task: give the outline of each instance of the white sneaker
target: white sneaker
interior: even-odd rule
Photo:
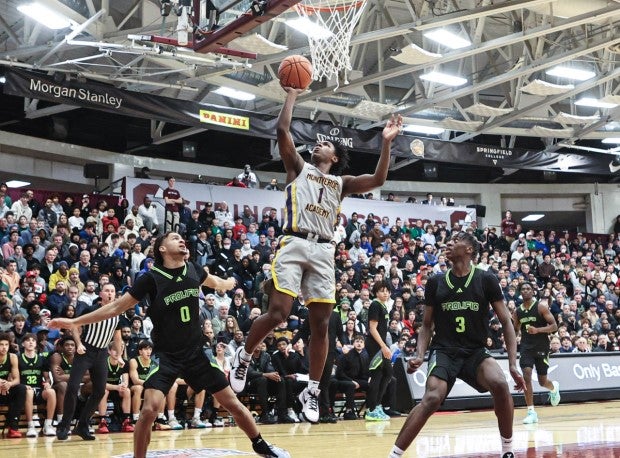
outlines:
[[[26,437],[31,437],[29,438],[37,437],[38,435],[38,433],[35,427],[33,426],[29,426],[26,433]]]
[[[56,430],[53,426],[49,425],[44,425],[43,430],[43,435],[49,437],[56,436]]]
[[[223,427],[224,425],[223,419],[218,417],[213,422],[213,427]]]
[[[180,424],[176,418],[173,418],[168,420],[168,424],[172,430],[182,430],[184,429],[182,425]]]
[[[229,376],[229,381],[231,387],[235,393],[239,393],[243,391],[246,385],[247,369],[249,365],[249,361],[243,360],[240,355],[244,347],[240,346],[236,351],[233,357],[231,364],[231,368]]]
[[[320,390],[316,389],[311,393],[308,388],[305,388],[299,395],[298,399],[302,405],[302,412],[304,416],[307,421],[313,423],[317,423],[319,419],[319,413],[318,398]]]
[[[290,408],[289,407],[287,412],[289,417],[293,419],[296,422],[294,423],[299,423],[300,421],[297,415],[294,410],[295,409]]]

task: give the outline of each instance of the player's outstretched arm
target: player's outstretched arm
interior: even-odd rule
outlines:
[[[284,104],[280,112],[277,123],[277,136],[279,152],[285,168],[287,172],[287,183],[292,182],[302,170],[304,163],[303,159],[296,149],[290,131],[294,106],[297,96],[305,90],[287,87],[283,87],[287,94]]]
[[[225,279],[210,274],[208,269],[205,265],[204,270],[208,275],[203,282],[202,285],[213,289],[226,290],[224,291],[232,290],[236,285],[236,280],[232,277]]]
[[[92,312],[73,319],[63,318],[56,318],[50,321],[48,325],[50,328],[65,329],[74,329],[80,326],[102,321],[119,315],[128,309],[134,306],[139,301],[128,293],[125,293],[124,295],[110,303]]]
[[[362,193],[367,192],[383,185],[386,181],[389,168],[391,146],[392,142],[401,131],[402,127],[402,115],[392,115],[384,128],[382,135],[382,147],[380,157],[375,170],[374,174],[366,174],[358,176],[352,176],[348,175],[343,177],[343,196],[354,193]]]

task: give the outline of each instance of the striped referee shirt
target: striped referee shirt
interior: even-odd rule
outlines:
[[[86,325],[82,333],[82,342],[97,348],[102,349],[107,348],[113,338],[115,330],[118,328],[119,320],[119,316],[116,316],[103,321]]]

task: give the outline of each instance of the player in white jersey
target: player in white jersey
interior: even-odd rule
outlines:
[[[381,186],[387,178],[392,140],[398,135],[402,126],[402,117],[393,115],[384,128],[381,153],[374,174],[337,176],[348,164],[348,153],[342,145],[328,141],[318,141],[312,151],[311,164],[307,164],[296,150],[289,130],[295,101],[302,90],[284,87],[287,96],[278,119],[277,138],[281,156],[287,173],[286,200],[286,214],[283,229],[284,234],[272,266],[273,287],[269,294],[269,307],[266,313],[254,321],[244,347],[240,347],[234,355],[230,376],[231,387],[237,392],[244,390],[247,368],[253,352],[270,331],[289,316],[294,298],[301,292],[309,309],[309,320],[311,337],[308,350],[311,356],[308,387],[299,395],[303,406],[302,412],[308,421],[317,422],[319,417],[318,405],[319,385],[328,349],[327,329],[335,298],[334,248],[330,242],[343,197],[355,193],[364,193]]]

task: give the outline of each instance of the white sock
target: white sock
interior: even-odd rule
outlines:
[[[167,410],[168,415],[168,419],[170,420],[175,419],[175,416],[174,409],[172,410]]]
[[[502,447],[502,453],[511,452],[512,452],[512,437],[507,439],[508,438],[501,437]]]
[[[44,426],[51,426],[52,422],[52,419],[45,419],[44,422]]]
[[[200,408],[195,408],[193,418],[195,419],[199,419],[202,412],[202,409]]]
[[[159,413],[157,418],[160,419],[165,419],[165,416],[163,412],[161,413]]]
[[[132,414],[132,418],[134,422],[138,421],[139,417],[139,414]]]
[[[248,362],[250,362],[252,358],[252,354],[246,352],[245,347],[243,347],[240,353],[240,358],[245,361]]]
[[[32,420],[28,422],[28,428],[35,428],[35,422]]]
[[[60,424],[61,420],[62,422],[63,414],[57,414],[57,420]]]
[[[309,380],[308,385],[308,391],[312,393],[316,393],[320,392],[319,387],[319,381],[311,380]]]
[[[405,451],[394,445],[391,450],[389,455],[388,458],[401,458]]]
[[[535,413],[535,407],[533,406],[528,406],[528,413]]]

